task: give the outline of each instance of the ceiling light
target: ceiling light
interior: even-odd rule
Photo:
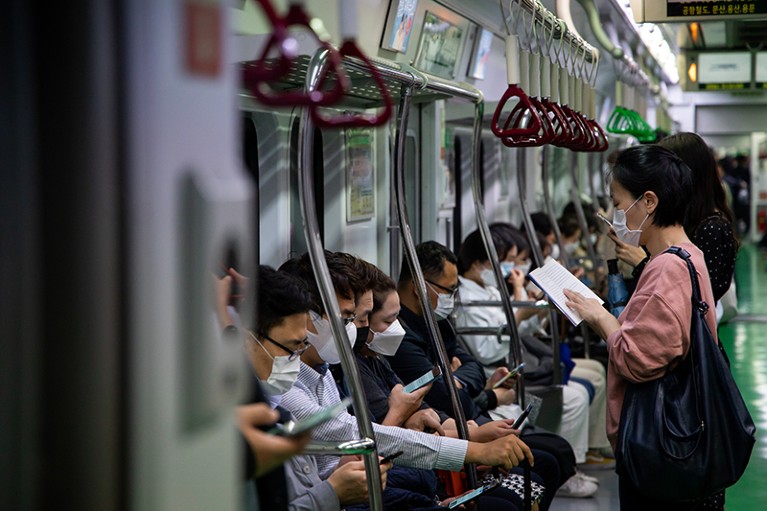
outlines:
[[[692,83],[697,82],[697,66],[695,62],[692,62],[689,67],[687,73],[689,78]]]

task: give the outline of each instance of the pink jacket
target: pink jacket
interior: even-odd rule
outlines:
[[[662,377],[665,373],[687,354],[689,348],[692,306],[691,301],[691,283],[686,263],[675,254],[658,254],[649,261],[641,275],[635,291],[619,319],[621,328],[607,338],[609,356],[607,378],[607,434],[611,444],[615,448],[622,408],[627,382],[644,382]],[[706,318],[712,332],[716,338],[715,303],[703,254],[692,242],[678,245],[689,252],[697,272],[703,298],[710,305]]]

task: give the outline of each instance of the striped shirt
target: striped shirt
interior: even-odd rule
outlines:
[[[464,440],[449,438],[393,426],[385,426],[374,423],[373,426],[379,455],[385,456],[400,450],[405,452],[397,459],[395,463],[414,468],[458,471],[462,468],[466,454],[468,443]],[[340,396],[331,372],[324,365],[320,373],[302,362],[298,377],[292,388],[282,396],[281,406],[291,412],[295,419],[301,420],[340,402]],[[315,440],[340,442],[359,438],[357,419],[344,410],[336,417],[312,429],[312,435]],[[320,475],[324,480],[334,470],[340,459],[336,456],[316,456]]]

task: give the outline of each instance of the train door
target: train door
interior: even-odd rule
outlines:
[[[242,397],[247,374],[238,345],[223,341],[210,308],[213,277],[232,252],[244,268],[252,268],[254,249],[247,226],[252,218],[252,188],[241,163],[238,117],[231,104],[236,92],[234,70],[227,66],[228,14],[224,2],[189,3],[128,1],[46,5],[15,1],[1,23],[2,51],[13,70],[3,74],[2,112],[13,119],[13,129],[4,133],[2,151],[14,160],[2,185],[3,209],[2,241],[2,334],[4,345],[2,361],[2,407],[13,420],[0,434],[3,487],[0,503],[2,509],[194,510],[239,508],[240,453],[231,409]],[[42,30],[43,19],[57,19]]]

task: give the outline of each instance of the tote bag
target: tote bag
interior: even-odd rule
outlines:
[[[616,468],[620,476],[628,478],[639,491],[654,499],[678,502],[697,501],[733,485],[742,475],[748,463],[754,444],[755,426],[732,376],[721,347],[716,343],[705,319],[708,305],[702,301],[697,275],[688,252],[678,247],[673,247],[666,251],[685,259],[691,277],[693,306],[689,352],[683,361],[660,379],[639,384],[629,384],[625,395],[616,449]]]

